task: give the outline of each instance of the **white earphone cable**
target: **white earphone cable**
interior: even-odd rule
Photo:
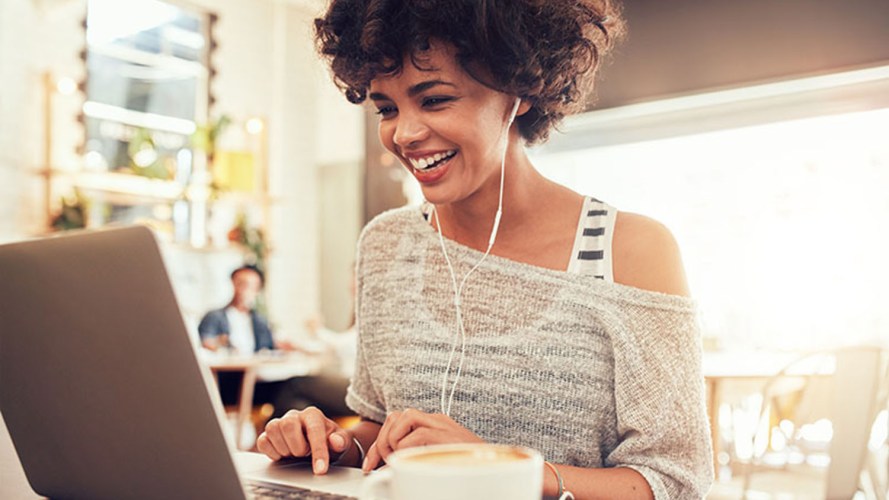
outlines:
[[[457,345],[457,338],[454,339],[442,381],[441,400],[441,411],[449,417],[457,384],[462,374],[462,370],[465,358],[466,334],[462,317],[462,293],[468,279],[481,265],[489,255],[496,239],[502,214],[506,157],[509,129],[516,116],[521,100],[517,98],[506,125],[504,137],[504,150],[501,162],[498,205],[490,237],[485,253],[463,278],[459,286],[457,284],[456,274],[447,252],[438,212],[433,204],[433,213],[438,231],[440,244],[450,275],[454,292],[454,301],[461,348],[460,359],[450,393],[447,397],[447,383]]]

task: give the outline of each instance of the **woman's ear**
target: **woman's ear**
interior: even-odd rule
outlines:
[[[524,99],[520,99],[520,102],[518,110],[516,116],[521,116],[525,114],[531,109],[532,105],[529,101]]]

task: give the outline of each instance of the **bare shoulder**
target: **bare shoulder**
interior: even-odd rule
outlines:
[[[689,291],[679,249],[674,237],[667,227],[655,220],[645,216],[628,212],[617,212],[612,247],[614,280],[618,283],[642,289],[676,295],[689,296]]]

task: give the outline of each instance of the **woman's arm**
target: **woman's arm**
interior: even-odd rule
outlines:
[[[651,296],[628,306],[621,331],[612,336],[615,365],[614,388],[619,436],[626,436],[605,459],[605,465],[611,467],[625,466],[646,479],[656,498],[703,497],[713,480],[712,448],[705,411],[701,365],[700,333],[693,303],[685,299],[689,292],[679,248],[671,232],[659,222],[637,214],[619,212],[616,220],[613,244],[613,269],[615,282],[643,290],[681,297]]]
[[[425,445],[468,442],[483,442],[483,440],[444,414],[429,414],[412,408],[401,412],[394,412],[389,415],[383,425],[372,423],[376,439],[368,449],[367,460],[363,467],[365,471],[374,469],[393,452],[402,449]],[[633,469],[618,467],[598,469],[557,465],[565,489],[572,492],[577,500],[614,498],[629,499],[653,499],[652,490],[644,477]],[[544,495],[555,496],[558,492],[558,482],[550,469],[544,466]]]
[[[352,445],[341,458],[337,461],[337,465],[352,467],[361,467],[363,460],[361,449],[365,455],[375,441],[381,428],[380,424],[370,420],[362,418],[360,422],[353,427],[347,430],[361,445],[360,451],[357,446]]]
[[[571,492],[577,500],[588,499],[592,500],[618,498],[630,500],[639,499],[653,499],[654,495],[651,491],[651,487],[642,475],[632,469],[624,467],[614,467],[606,469],[588,469],[566,465],[553,464],[558,470],[562,477],[562,484],[565,490]],[[549,467],[543,466],[543,495],[554,497],[559,491],[559,482]]]
[[[622,467],[595,469],[553,464],[558,470],[561,476],[564,490],[571,492],[577,500],[588,499],[592,500],[617,498],[630,500],[637,499],[654,499],[653,494],[650,486],[644,477],[633,469]],[[544,496],[556,497],[558,490],[557,478],[549,468],[544,465]]]

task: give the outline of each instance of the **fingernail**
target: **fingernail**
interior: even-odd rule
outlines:
[[[324,460],[322,459],[317,459],[314,464],[314,473],[319,474],[324,473],[326,468],[326,464]]]
[[[365,473],[369,472],[368,469],[368,459],[366,456],[362,464],[362,469]]]
[[[345,445],[345,441],[341,435],[337,434],[332,434],[330,439],[331,443],[338,451],[343,449]]]

